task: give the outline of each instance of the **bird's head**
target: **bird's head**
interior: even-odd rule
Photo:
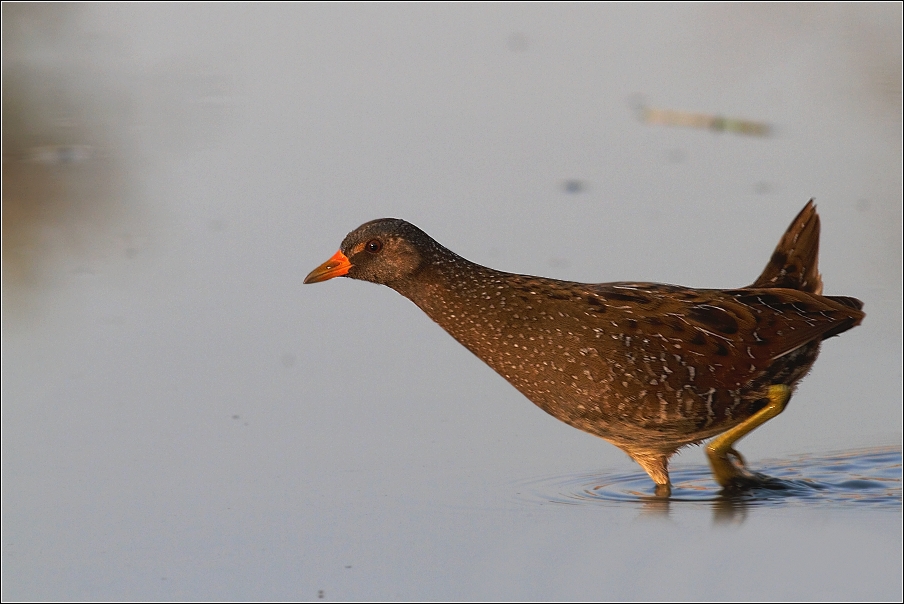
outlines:
[[[367,222],[348,234],[343,241],[338,252],[326,262],[315,269],[305,278],[304,283],[315,283],[342,276],[386,285],[390,285],[410,277],[420,270],[438,244],[417,227],[403,220],[390,218],[384,218]]]

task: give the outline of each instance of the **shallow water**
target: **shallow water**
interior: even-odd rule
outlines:
[[[540,600],[901,600],[901,4],[179,4],[3,3],[2,582],[3,601]],[[674,465],[675,494],[669,501],[652,498],[652,483],[619,449],[550,418],[390,289],[344,279],[304,287],[303,276],[334,253],[346,233],[367,220],[390,215],[410,220],[465,258],[503,270],[580,281],[656,281],[699,287],[738,287],[754,281],[788,223],[815,196],[822,221],[820,266],[827,294],[856,296],[866,302],[864,324],[828,342],[783,415],[745,437],[741,448],[752,469],[774,476],[781,487],[726,497],[716,492],[701,450],[690,448]],[[793,458],[794,451],[852,451]]]
[[[709,503],[717,507],[791,506],[826,507],[838,509],[891,510],[900,511],[902,503],[902,453],[898,447],[883,447],[819,455],[810,454],[772,460],[764,460],[748,468],[763,475],[763,485],[727,493],[713,481],[709,467],[676,467],[671,472],[673,487],[668,503]],[[519,494],[527,500],[573,505],[651,504],[662,503],[662,499],[654,495],[651,481],[644,472],[608,474],[601,472],[532,480],[521,484]]]

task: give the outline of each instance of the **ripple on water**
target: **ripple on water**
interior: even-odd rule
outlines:
[[[899,510],[902,503],[902,451],[895,446],[817,455],[810,454],[750,464],[754,470],[769,477],[761,486],[727,494],[714,482],[708,467],[680,467],[671,471],[672,493],[669,502],[707,502],[722,503],[729,501],[746,505],[852,505]],[[644,472],[613,474],[598,472],[538,479],[521,483],[520,495],[530,500],[571,505],[662,501],[653,494],[654,485]]]

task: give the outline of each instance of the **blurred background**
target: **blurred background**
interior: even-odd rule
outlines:
[[[726,288],[752,283],[792,218],[812,196],[822,216],[821,268],[827,293],[862,298],[867,316],[862,326],[830,341],[786,413],[741,443],[748,460],[900,444],[902,431],[902,4],[635,5],[585,4],[270,4],[2,4],[3,598],[12,600],[273,599],[901,599],[901,513],[840,509],[754,509],[727,528],[704,505],[678,505],[652,517],[636,506],[549,506],[518,497],[525,481],[584,472],[640,471],[619,449],[549,418],[390,289],[344,279],[302,288],[303,276],[334,253],[345,234],[366,220],[386,216],[406,218],[469,260],[504,270],[588,282],[640,280]],[[675,461],[701,467],[704,454],[692,447]]]

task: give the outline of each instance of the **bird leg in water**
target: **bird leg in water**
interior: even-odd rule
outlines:
[[[741,454],[734,449],[733,444],[753,430],[781,413],[785,409],[791,394],[790,387],[783,385],[771,385],[768,392],[768,403],[765,407],[743,422],[714,439],[705,449],[716,481],[724,488],[743,482],[755,481],[756,477],[747,470],[745,462]]]
[[[655,494],[659,497],[669,497],[671,493],[671,486],[667,468],[668,460],[670,455],[664,454],[644,454],[635,452],[634,454],[628,453],[648,474],[652,478],[656,485]]]

